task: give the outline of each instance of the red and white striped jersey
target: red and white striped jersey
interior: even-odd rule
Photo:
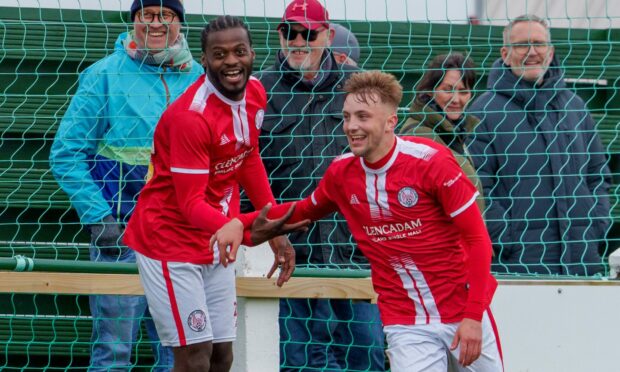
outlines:
[[[214,262],[213,253],[208,249],[210,236],[225,223],[239,214],[239,184],[244,185],[250,199],[257,208],[274,201],[263,164],[258,151],[258,138],[266,104],[266,94],[261,82],[252,77],[248,82],[244,98],[239,101],[233,101],[220,94],[204,74],[164,112],[156,128],[154,138],[154,148],[151,159],[153,175],[141,192],[136,208],[126,230],[124,240],[127,245],[148,257],[158,260],[207,264]]]
[[[378,294],[378,303],[384,325],[405,324],[451,323],[462,320],[469,301],[474,301],[474,318],[482,317],[482,312],[490,301],[488,291],[493,292],[496,284],[488,268],[480,270],[483,284],[482,293],[468,293],[469,272],[466,253],[460,233],[452,219],[474,204],[478,193],[461,169],[448,149],[424,138],[412,137],[404,139],[397,138],[396,145],[376,169],[366,164],[362,158],[347,154],[335,159],[326,172],[318,187],[310,197],[298,203],[292,221],[305,218],[315,219],[325,214],[336,210],[343,214],[358,245],[370,262],[374,289]],[[277,208],[273,214],[280,214],[284,208]],[[484,223],[480,217],[481,230],[485,232]],[[490,240],[487,248],[490,263]]]

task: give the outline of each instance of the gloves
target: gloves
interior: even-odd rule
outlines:
[[[123,232],[120,226],[112,215],[108,215],[99,223],[88,225],[91,236],[91,245],[95,247],[99,248],[101,255],[120,256],[126,248],[122,243],[122,234]]]

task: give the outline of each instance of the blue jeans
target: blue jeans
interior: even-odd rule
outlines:
[[[306,299],[282,299],[280,303],[280,359],[281,371],[293,372],[326,371],[385,371],[384,336],[377,306],[373,304],[348,300]]]
[[[149,313],[145,296],[98,295],[89,297],[90,310],[93,320],[93,327],[91,339],[91,355],[89,371],[129,371],[131,367],[131,353],[137,337],[140,326],[140,320],[145,319],[147,332],[151,341],[155,360],[153,371],[162,372],[171,370],[173,363],[173,353],[171,348],[161,346],[154,324]],[[105,262],[135,262],[135,251],[125,247],[120,255],[113,255],[99,254],[98,248],[90,247],[90,257],[92,261]]]

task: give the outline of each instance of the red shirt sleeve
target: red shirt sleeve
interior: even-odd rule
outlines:
[[[291,206],[291,205],[297,203],[293,214],[287,223],[293,223],[308,219],[312,221],[317,220],[326,215],[339,210],[337,205],[329,196],[335,191],[329,191],[332,184],[333,174],[329,167],[327,171],[317,187],[309,197],[297,202],[290,202],[274,206],[270,210],[267,216],[270,219],[276,219],[284,216]],[[261,211],[255,211],[250,213],[244,214],[239,217],[246,229],[243,240],[250,239],[250,229],[252,224]],[[261,242],[254,242],[257,244]]]
[[[210,164],[209,149],[211,145],[211,135],[207,124],[203,117],[197,113],[186,111],[175,115],[168,120],[174,120],[174,124],[170,126],[170,170],[179,208],[184,216],[190,224],[212,234],[230,220],[225,216],[205,201],[205,192],[209,183],[209,170]]]
[[[475,204],[468,206],[462,213],[453,218],[453,222],[460,231],[462,239],[462,243],[467,253],[468,278],[469,288],[468,300],[465,308],[464,317],[480,321],[484,311],[489,304],[490,299],[489,292],[494,291],[494,278],[490,275],[490,270],[492,251],[491,242],[479,209]]]
[[[467,264],[469,290],[468,299],[463,317],[481,321],[483,313],[488,305],[487,291],[489,286],[491,257],[492,253],[491,242],[479,209],[475,203],[478,191],[461,169],[451,152],[442,149],[434,161],[442,163],[431,165],[431,172],[437,198],[441,204],[445,213],[451,217],[461,236],[461,240],[467,255],[466,266]]]
[[[447,148],[443,148],[435,156],[429,164],[429,178],[433,184],[432,186],[435,192],[436,197],[442,206],[446,214],[453,218],[462,212],[475,202],[478,195],[478,190],[464,173],[451,152]]]
[[[333,189],[333,167],[330,166],[319,183],[317,187],[310,196],[298,202],[293,214],[288,222],[293,223],[308,219],[315,221],[328,214],[338,210],[337,204],[329,197],[338,191]],[[270,219],[278,218],[286,214],[292,203],[286,203],[277,206],[271,209],[268,215]]]
[[[258,210],[270,202],[275,206],[275,200],[271,190],[266,171],[260,156],[258,148],[255,148],[246,159],[244,159],[243,164],[238,173],[238,181],[244,189],[255,209]]]

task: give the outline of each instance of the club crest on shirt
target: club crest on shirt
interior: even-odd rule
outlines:
[[[260,130],[262,126],[264,117],[264,110],[261,109],[257,111],[255,118],[255,125],[258,131],[259,130]]]
[[[198,332],[203,331],[206,327],[207,322],[206,315],[201,309],[192,311],[187,320],[188,325],[193,331]]]
[[[417,193],[413,188],[409,187],[402,187],[398,193],[398,200],[401,205],[408,208],[414,206],[418,201],[418,195]]]

